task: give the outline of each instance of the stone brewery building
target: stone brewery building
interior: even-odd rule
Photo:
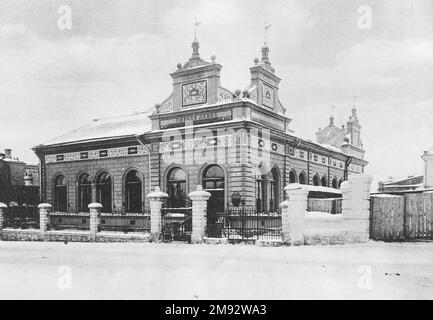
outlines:
[[[88,211],[88,203],[97,202],[103,205],[103,212],[125,212],[138,213],[148,211],[150,206],[144,197],[158,186],[170,196],[167,203],[171,208],[190,207],[187,195],[199,185],[212,194],[208,204],[208,216],[222,211],[236,199],[260,212],[275,212],[284,196],[284,187],[290,182],[318,186],[324,190],[338,189],[349,174],[363,173],[367,163],[364,159],[364,151],[360,136],[361,127],[354,106],[346,126],[336,127],[332,115],[329,125],[317,133],[317,143],[296,136],[290,128],[291,119],[279,98],[280,79],[271,64],[269,57],[269,48],[265,43],[261,59],[256,58],[251,68],[251,82],[244,91],[238,90],[233,92],[221,86],[220,75],[222,67],[212,55],[210,63],[199,56],[199,42],[194,39],[192,56],[186,63],[177,65],[177,70],[172,73],[173,84],[172,93],[149,113],[138,113],[95,120],[76,130],[35,147],[34,151],[40,159],[41,175],[41,200],[52,204],[54,211],[75,213]]]

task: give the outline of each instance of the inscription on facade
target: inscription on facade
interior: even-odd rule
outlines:
[[[61,154],[47,155],[46,154],[45,159],[47,164],[51,163],[62,162],[78,161],[82,160],[108,158],[121,157],[139,155],[143,155],[148,154],[150,146],[146,146],[140,145],[141,146],[126,147],[105,149],[99,150],[94,150],[82,152],[74,152]]]
[[[190,122],[194,125],[204,124],[209,123],[232,120],[232,110],[226,110],[224,111],[216,111],[202,112],[191,115],[185,116],[181,116],[174,118],[164,120],[160,120],[160,129],[165,129],[169,128],[182,127],[188,122]]]

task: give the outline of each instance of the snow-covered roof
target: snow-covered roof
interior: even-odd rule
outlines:
[[[73,131],[53,139],[42,144],[41,146],[47,146],[78,142],[85,142],[97,140],[121,137],[132,136],[142,134],[151,131],[151,121],[149,118],[150,112],[142,112],[119,116],[110,117],[99,119],[95,119],[88,124]]]
[[[391,185],[408,180],[414,179],[418,178],[423,177],[423,174],[412,174],[414,175],[405,176],[389,177],[381,182],[385,185]]]

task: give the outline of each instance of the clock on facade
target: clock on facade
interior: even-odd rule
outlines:
[[[263,85],[263,105],[272,108],[274,104],[274,91],[271,87],[264,84]]]
[[[185,84],[182,87],[183,106],[188,106],[206,103],[207,101],[207,82],[205,81],[199,81],[201,82],[197,82]]]

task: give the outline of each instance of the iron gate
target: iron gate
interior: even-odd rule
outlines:
[[[164,242],[179,241],[191,242],[192,226],[192,208],[163,208],[161,211],[162,219],[161,223],[162,231],[162,237]]]
[[[25,229],[30,229],[28,228],[39,229],[39,212],[37,207],[29,206],[11,206],[5,209],[4,224],[4,228]]]
[[[247,206],[241,206],[237,207],[228,207],[224,213],[219,213],[217,219],[213,219],[213,221],[208,221],[206,232],[207,236],[219,238],[225,237],[232,242],[253,242],[256,240],[266,240],[281,239],[281,232],[282,228],[281,223],[281,211],[271,212],[268,211],[258,212],[255,207]]]

